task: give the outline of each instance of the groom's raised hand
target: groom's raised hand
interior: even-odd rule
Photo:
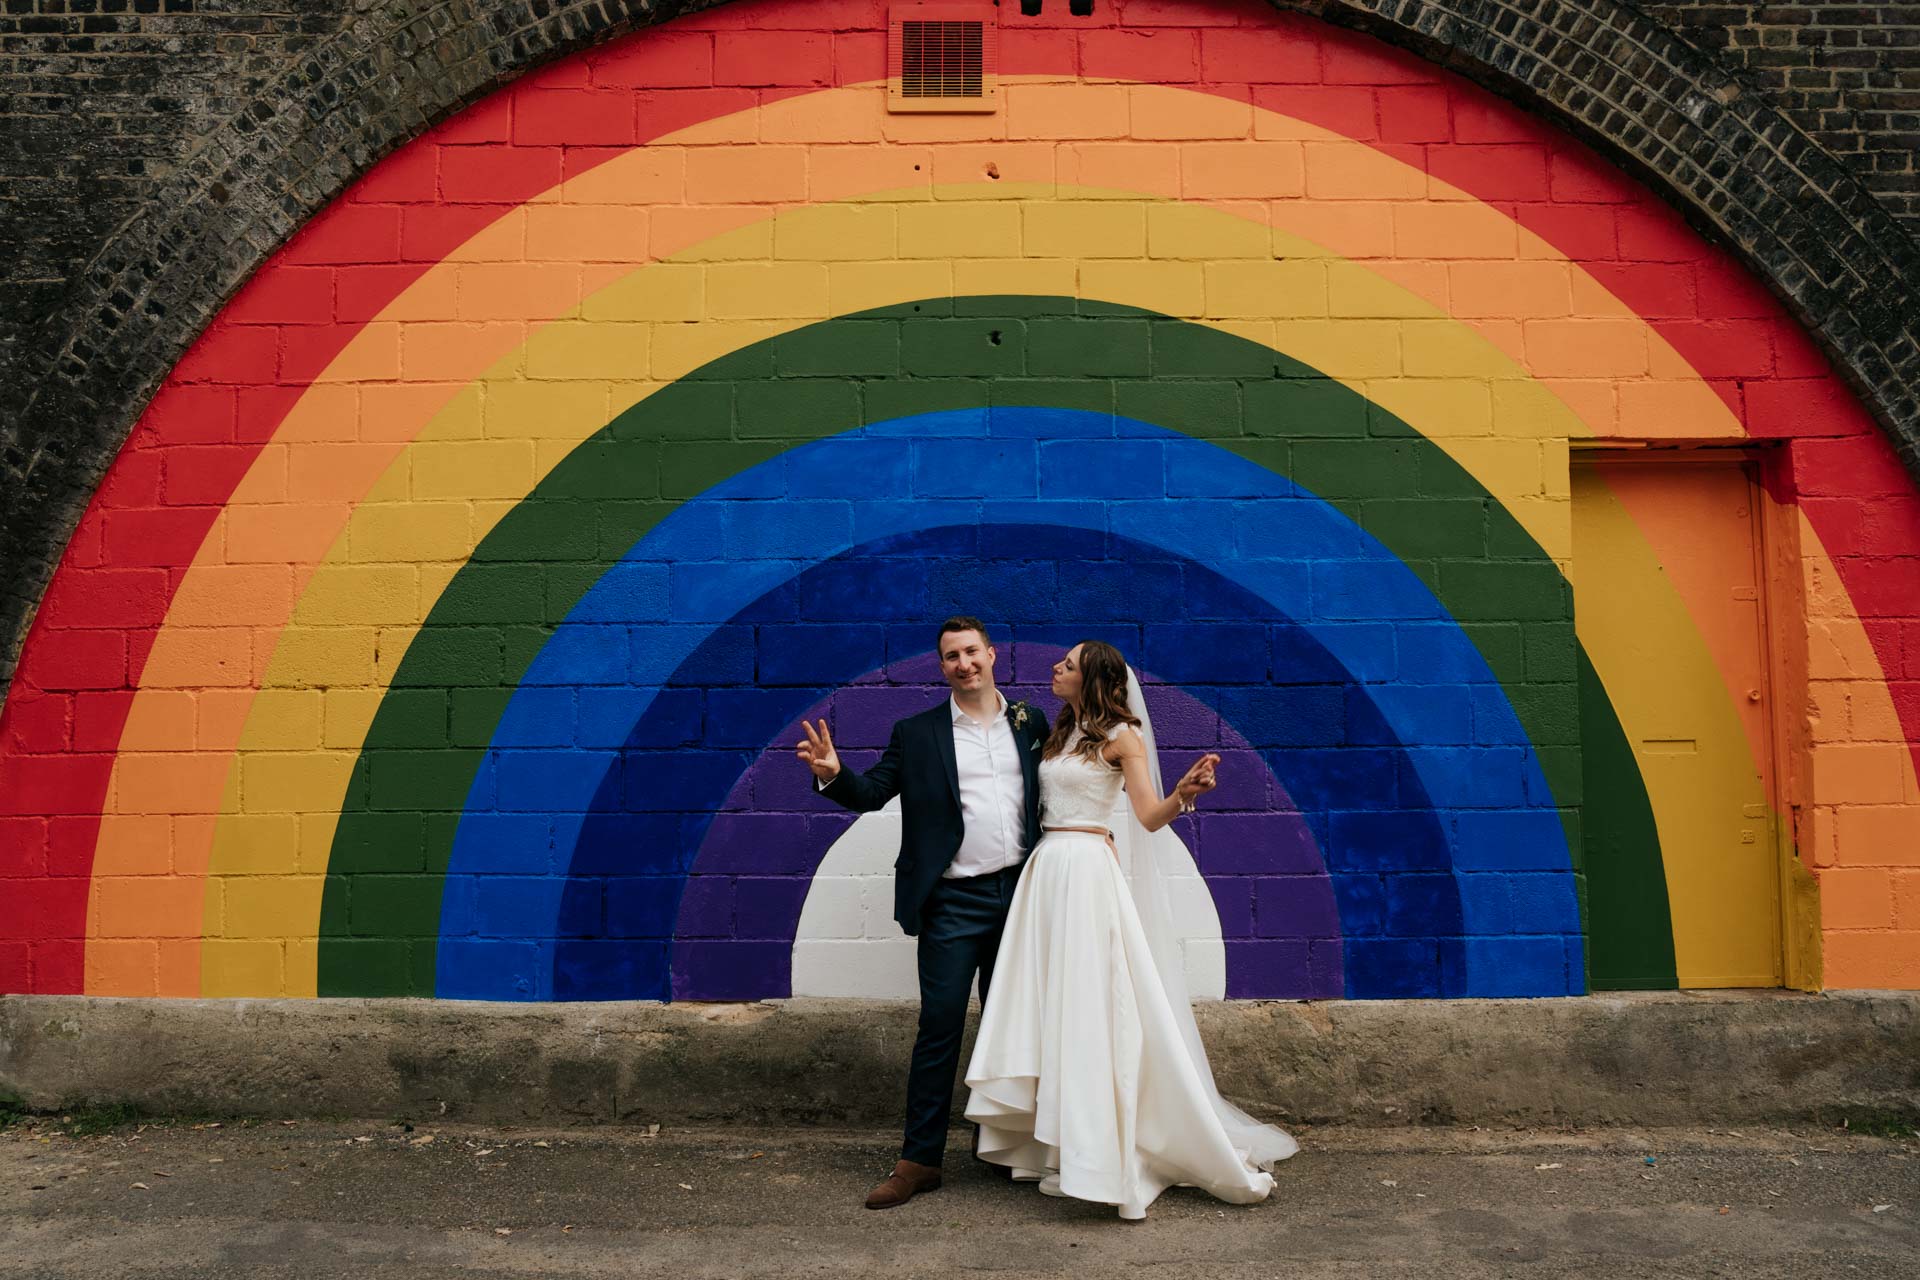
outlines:
[[[811,769],[816,778],[823,783],[830,781],[837,776],[841,768],[827,723],[823,718],[818,723],[818,728],[804,720],[800,723],[807,737],[796,745],[796,756]]]

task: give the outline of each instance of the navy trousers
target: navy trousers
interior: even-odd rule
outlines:
[[[925,1165],[940,1165],[945,1151],[966,1013],[976,971],[984,1007],[1009,907],[1022,863],[980,876],[938,880],[922,911],[922,927],[918,937],[918,968],[921,1008],[909,1079],[902,1159]]]

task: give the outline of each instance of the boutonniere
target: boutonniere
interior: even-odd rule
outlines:
[[[1031,715],[1035,714],[1030,704],[1022,700],[1008,704],[1007,715],[1014,728],[1019,729],[1024,729],[1028,719]]]

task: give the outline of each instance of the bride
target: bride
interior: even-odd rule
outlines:
[[[1015,888],[966,1080],[970,1090],[965,1116],[980,1125],[976,1154],[1051,1194],[1116,1205],[1123,1219],[1138,1219],[1168,1185],[1194,1185],[1229,1203],[1263,1201],[1274,1186],[1268,1167],[1298,1150],[1295,1141],[1278,1127],[1260,1124],[1220,1096],[1194,1021],[1164,883],[1186,856],[1167,824],[1214,784],[1215,755],[1203,756],[1164,799],[1151,724],[1137,678],[1113,646],[1091,639],[1073,648],[1053,669],[1053,693],[1064,702],[1039,764],[1043,834]],[[1123,782],[1132,812],[1116,833],[1108,829]]]

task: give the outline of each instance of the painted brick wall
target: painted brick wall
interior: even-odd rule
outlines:
[[[1675,805],[1633,770],[1596,773],[1597,741],[1659,739],[1644,673],[1609,657],[1649,612],[1575,613],[1574,443],[1745,444],[1762,451],[1779,593],[1782,745],[1726,729],[1705,752],[1763,777],[1813,941],[1789,979],[1845,987],[1920,983],[1915,493],[1880,432],[1763,288],[1587,149],[1474,87],[1368,38],[1246,5],[1138,3],[1091,22],[1006,18],[1009,85],[994,116],[905,118],[882,111],[877,7],[734,5],[568,59],[511,86],[395,154],[305,229],[238,296],[170,378],[99,492],[43,605],[0,727],[4,986],[120,994],[437,994],[510,998],[728,998],[889,990],[889,838],[812,798],[786,750],[798,715],[828,714],[861,760],[896,713],[933,702],[930,624],[958,609],[993,620],[1014,692],[1036,698],[1050,657],[1084,634],[1111,635],[1152,680],[1170,753],[1223,750],[1230,783],[1182,834],[1197,862],[1186,900],[1196,976],[1228,996],[1548,994],[1707,981],[1711,948],[1764,907],[1702,884],[1699,850],[1662,841]],[[1667,658],[1701,687],[1725,682],[1684,588],[1665,584]],[[1643,522],[1648,582],[1679,551]]]
[[[186,343],[267,254],[372,159],[523,67],[673,13],[674,6],[619,0],[520,0],[502,7],[458,0],[379,13],[179,0],[15,0],[0,16],[0,242],[12,248],[0,270],[13,305],[1,313],[0,470],[9,497],[0,530],[0,686],[6,685],[56,557],[128,429]],[[1753,97],[1775,105],[1844,166],[1814,174],[1795,146],[1787,191],[1857,177],[1893,215],[1912,221],[1912,51],[1918,32],[1908,6],[1821,3],[1787,7],[1708,3],[1644,6],[1663,26],[1739,73]],[[1856,319],[1831,338],[1851,352],[1870,299],[1847,300],[1844,263],[1833,278],[1793,253],[1769,259],[1773,271],[1812,273]],[[1334,7],[1340,19],[1377,24],[1419,45],[1429,32],[1399,26],[1391,6],[1359,2]],[[1536,15],[1576,41],[1608,42],[1611,30],[1547,6]],[[1569,81],[1591,75],[1602,99],[1613,76],[1606,59],[1582,58],[1560,70]],[[1642,128],[1643,97],[1624,110],[1589,122],[1607,136]],[[206,210],[200,223],[168,224],[152,243],[141,234],[161,225],[155,215],[183,207]],[[1877,227],[1858,210],[1822,225],[1821,236],[1851,225],[1874,239]],[[1873,367],[1862,378],[1884,392],[1913,378]],[[22,409],[53,378],[63,390]],[[1902,394],[1887,419],[1911,422]],[[1515,66],[1502,50],[1491,83]],[[1629,30],[1639,15],[1623,10],[1612,19]],[[1795,214],[1818,217],[1817,200]],[[1453,60],[1478,66],[1485,53]],[[1762,184],[1733,196],[1756,199]],[[1708,183],[1694,194],[1719,200]]]

